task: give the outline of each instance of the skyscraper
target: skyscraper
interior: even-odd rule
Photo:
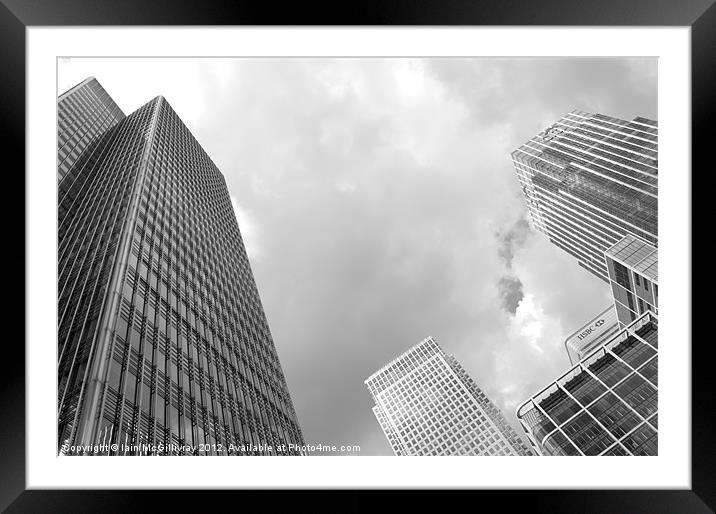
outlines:
[[[627,235],[613,246],[606,250],[605,257],[618,321],[623,326],[628,325],[640,315],[647,311],[658,313],[658,266],[657,249],[653,246],[640,239]]]
[[[114,101],[95,78],[90,77],[61,95],[58,99],[58,184],[62,180],[78,158],[109,129],[126,117]]]
[[[204,454],[280,454],[279,445],[303,445],[302,435],[260,300],[223,175],[161,95],[115,123],[105,116],[105,132],[85,130],[74,144],[79,150],[60,183],[58,204],[58,441],[60,453],[68,453],[68,445],[119,444],[118,450],[103,449],[101,454],[191,454],[198,445],[206,445]],[[102,90],[96,81],[90,79],[60,98],[66,102],[86,89]],[[84,111],[70,109],[67,117],[70,127],[83,124],[72,120],[73,112],[80,120],[93,118]],[[114,103],[105,98],[96,111]]]
[[[375,403],[373,411],[396,455],[533,455],[494,404],[487,397],[453,357],[446,355],[433,338],[429,337],[399,356],[368,378],[365,383]]]
[[[621,330],[608,342],[594,351],[545,388],[541,390],[517,409],[517,416],[533,446],[543,455],[658,455],[658,322],[655,314],[646,312]]]
[[[610,306],[568,337],[565,341],[565,345],[571,365],[573,365],[580,361],[587,355],[610,339],[617,331],[619,327],[614,306]]]
[[[574,110],[511,153],[512,159],[523,193],[533,227],[546,235],[552,243],[576,258],[580,265],[604,281],[609,281],[603,252],[629,233],[657,246],[657,198],[658,182],[657,121],[639,117],[631,121]]]

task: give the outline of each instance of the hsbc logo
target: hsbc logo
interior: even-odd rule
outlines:
[[[600,319],[595,322],[588,328],[578,334],[578,340],[582,340],[586,337],[593,333],[597,328],[602,326],[605,322],[605,320],[604,319]]]

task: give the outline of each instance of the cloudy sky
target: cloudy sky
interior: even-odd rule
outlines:
[[[268,320],[307,443],[361,445],[363,455],[393,454],[371,412],[372,402],[362,381],[388,361],[430,335],[457,358],[516,427],[515,407],[569,366],[563,339],[611,303],[608,286],[579,267],[574,260],[529,228],[509,153],[573,108],[630,119],[638,115],[657,119],[657,66],[656,59],[71,59],[58,62],[58,92],[94,75],[127,115],[160,93],[167,99],[226,177]]]

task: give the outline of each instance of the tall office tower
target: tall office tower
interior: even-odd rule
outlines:
[[[511,155],[527,206],[533,227],[547,236],[552,243],[576,258],[578,264],[608,283],[608,275],[604,260],[604,251],[627,234],[632,234],[657,246],[657,191],[658,187],[657,122],[640,117],[627,121],[599,114],[573,111],[517,149]]]
[[[610,340],[518,408],[517,416],[532,444],[543,455],[658,455],[658,387],[657,370],[658,348],[658,322],[655,314],[647,312],[622,329]]]
[[[91,157],[78,156],[73,183],[59,199],[58,254],[58,439],[61,454],[68,453],[68,445],[119,444],[118,450],[102,450],[102,454],[192,454],[192,446],[208,445],[208,454],[284,454],[277,446],[285,444],[293,455],[304,451],[288,445],[303,445],[302,435],[257,290],[223,175],[165,100],[159,96],[111,127],[93,147]]]
[[[606,250],[605,257],[618,321],[623,326],[628,325],[640,315],[647,311],[658,313],[658,266],[657,249],[653,246],[640,239],[627,235],[613,246]]]
[[[365,383],[375,403],[373,411],[396,455],[529,455],[533,454],[497,408],[487,397],[453,357],[446,355],[433,338],[429,337],[395,359],[368,378]]]
[[[565,345],[571,365],[574,365],[595,349],[609,340],[615,335],[619,328],[615,309],[613,305],[610,306],[568,337],[565,341]]]
[[[78,158],[92,145],[96,143],[106,131],[114,126],[125,118],[124,114],[105,90],[95,78],[90,77],[61,95],[58,99],[58,183],[61,183]]]

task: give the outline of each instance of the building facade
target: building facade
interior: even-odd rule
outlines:
[[[223,175],[167,102],[161,95],[117,122],[93,139],[65,172],[58,205],[58,449],[62,455],[75,445],[118,444],[118,450],[102,449],[101,455],[188,454],[300,454],[303,438],[258,293]]]
[[[604,251],[629,233],[657,246],[658,134],[656,121],[638,117],[631,121],[574,110],[511,153],[513,163],[524,196],[532,226],[547,236],[551,242],[577,259],[578,264],[608,283],[609,279],[604,260]]]
[[[629,324],[646,311],[658,313],[658,255],[655,247],[640,239],[627,235],[605,252],[605,258],[614,301],[615,310],[619,323],[624,326]]]
[[[571,335],[565,341],[565,345],[571,366],[576,364],[598,347],[602,345],[609,340],[615,335],[619,328],[615,308],[611,305]]]
[[[57,114],[58,130],[58,184],[62,182],[67,173],[78,159],[110,129],[125,118],[124,114],[107,92],[95,78],[90,77],[63,93],[58,99],[58,110]]]
[[[542,455],[658,455],[658,319],[652,312],[646,312],[619,332],[611,340],[593,352],[548,386],[536,394],[517,409],[517,417],[535,449]]]
[[[365,383],[375,403],[373,412],[396,455],[532,455],[533,453],[507,421],[502,414],[453,357],[445,354],[435,340],[429,337],[395,359],[368,378]]]

